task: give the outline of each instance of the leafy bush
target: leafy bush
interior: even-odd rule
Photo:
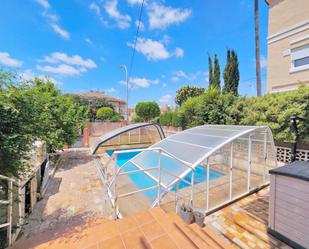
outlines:
[[[32,82],[23,83],[18,81],[16,77],[7,73],[0,72],[0,174],[11,175],[17,175],[23,171],[25,166],[24,161],[28,152],[32,146],[34,140],[39,139],[47,142],[49,152],[58,149],[62,149],[64,144],[70,144],[74,142],[79,135],[77,131],[82,127],[87,116],[87,110],[82,106],[71,96],[64,95],[47,79],[36,79]]]
[[[106,121],[111,119],[114,115],[114,110],[112,108],[108,107],[102,107],[98,109],[96,113],[96,116],[98,120]]]
[[[149,121],[159,116],[160,114],[160,109],[157,103],[155,102],[140,102],[136,105],[135,110],[136,114],[143,120],[141,121]]]
[[[161,114],[159,118],[159,123],[164,126],[168,126],[179,127],[180,125],[180,119],[178,113],[173,111],[168,111],[166,112]]]
[[[205,89],[200,87],[190,86],[184,86],[177,90],[175,99],[175,103],[180,106],[189,98],[191,97],[195,97],[200,95],[205,92]]]
[[[190,98],[180,107],[179,111],[180,121],[183,128],[187,128],[203,124],[223,124],[246,125],[265,125],[271,127],[275,140],[286,142],[294,141],[290,128],[290,116],[297,116],[303,117],[306,121],[299,121],[299,129],[300,139],[304,142],[309,142],[309,87],[302,87],[297,90],[289,92],[268,94],[262,97],[239,97],[235,96],[230,93],[222,93],[215,89],[210,89],[199,97]]]
[[[309,87],[300,87],[298,90],[289,92],[268,94],[262,97],[255,97],[247,99],[247,104],[243,108],[243,116],[241,119],[240,124],[247,125],[265,125],[271,127],[275,140],[286,142],[293,141],[293,136],[290,129],[290,117],[295,116],[299,116],[305,119],[304,121],[299,121],[298,130],[299,130],[300,138],[303,142],[309,142]]]
[[[139,123],[144,121],[144,119],[139,116],[135,114],[132,116],[132,121],[136,123]]]

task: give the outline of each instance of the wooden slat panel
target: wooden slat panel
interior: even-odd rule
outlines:
[[[276,189],[277,187],[277,190],[295,198],[302,200],[307,201],[309,202],[309,193],[304,192],[299,190],[295,188],[287,187],[289,186],[277,184]],[[290,183],[291,185],[295,183]],[[308,187],[309,189],[309,186]]]
[[[288,210],[290,213],[292,209],[293,210],[292,212],[297,215],[301,217],[306,220],[309,218],[309,215],[308,210],[306,210],[300,207],[295,207],[294,205],[287,202],[285,200],[277,199],[276,204],[276,213],[278,209]]]
[[[306,193],[309,193],[309,182],[303,180],[290,177],[286,176],[277,175],[276,183],[278,184],[287,186],[287,187],[296,189]]]
[[[298,207],[306,210],[309,211],[309,202],[305,201],[306,200],[299,199],[295,196],[291,196],[286,194],[287,193],[282,192],[277,189],[276,190],[276,204],[278,201],[277,199],[280,199],[289,203],[293,205],[293,207]]]
[[[275,227],[276,231],[290,239],[295,242],[305,247],[305,248],[309,248],[309,239],[308,235],[305,235],[297,231],[290,228],[285,224],[280,223],[280,221],[276,221]]]

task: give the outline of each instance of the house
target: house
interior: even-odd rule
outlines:
[[[105,92],[101,91],[92,91],[88,92],[85,92],[77,94],[80,98],[86,99],[90,101],[93,100],[97,99],[104,100],[113,106],[115,110],[116,111],[121,114],[124,115],[126,112],[126,101],[119,99],[116,98],[112,96],[107,95]]]
[[[288,91],[296,89],[299,87],[301,82],[306,85],[309,85],[309,0],[265,0],[269,7],[268,39],[268,62],[267,85],[267,92],[275,92]]]

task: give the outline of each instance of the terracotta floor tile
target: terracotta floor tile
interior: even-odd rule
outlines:
[[[98,249],[125,249],[125,248],[122,241],[120,236],[115,236],[115,237],[108,239],[98,243]]]
[[[116,221],[116,223],[117,227],[120,233],[124,233],[128,231],[137,227],[138,225],[135,219],[131,217],[126,217],[124,218]]]
[[[138,225],[141,226],[147,223],[149,223],[153,221],[154,221],[154,217],[152,216],[148,210],[141,212],[137,214],[133,215],[133,217],[137,222]]]
[[[123,241],[125,245],[126,249],[132,249],[138,247],[140,247],[147,243],[145,236],[143,234],[139,228],[136,228],[131,230],[121,235]]]
[[[156,238],[164,234],[165,232],[159,224],[155,221],[154,221],[140,227],[140,228],[145,235],[148,241],[152,241],[151,240]]]
[[[150,243],[153,249],[177,249],[177,247],[172,240],[168,235],[164,235],[160,237],[156,239],[155,239],[152,241]]]

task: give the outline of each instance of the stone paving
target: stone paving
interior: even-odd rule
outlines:
[[[259,249],[264,249],[277,248],[284,249],[291,248],[267,233],[269,199],[269,187],[268,187],[256,193],[244,198],[206,217],[205,222],[206,226],[210,227],[234,244],[235,248],[248,249],[252,248]]]
[[[71,148],[63,152],[59,166],[54,176],[50,181],[43,199],[38,202],[33,211],[28,218],[27,224],[23,227],[22,238],[27,238],[39,232],[48,231],[49,234],[56,234],[61,230],[62,232],[68,228],[84,223],[87,219],[95,217],[102,216],[103,212],[103,187],[100,179],[97,174],[96,169],[88,148],[75,149]]]

